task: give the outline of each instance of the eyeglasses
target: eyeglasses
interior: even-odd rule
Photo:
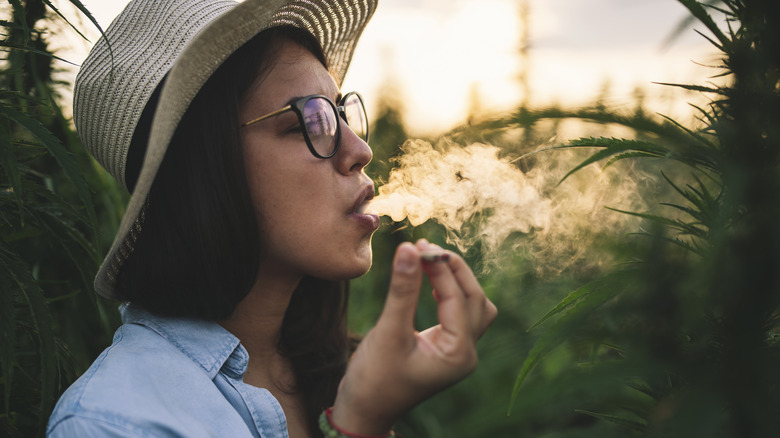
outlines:
[[[301,98],[280,109],[242,124],[242,128],[288,111],[296,112],[300,125],[304,127],[303,134],[310,152],[316,157],[324,159],[334,156],[339,148],[341,135],[339,117],[343,118],[347,124],[363,141],[368,142],[368,120],[362,98],[357,92],[350,92],[343,97],[338,106],[325,96],[319,95],[312,95]]]

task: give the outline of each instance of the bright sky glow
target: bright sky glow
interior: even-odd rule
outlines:
[[[488,114],[511,110],[524,99],[518,77],[525,68],[530,88],[530,102],[534,105],[559,104],[569,106],[589,103],[609,85],[606,103],[619,107],[633,105],[635,88],[643,87],[650,110],[676,116],[686,111],[688,99],[697,97],[678,94],[669,100],[671,90],[651,82],[704,83],[715,71],[696,64],[714,64],[711,46],[689,28],[665,51],[661,45],[688,13],[674,0],[530,0],[530,51],[526,63],[518,55],[521,38],[520,0],[380,0],[378,10],[364,33],[344,85],[344,90],[358,90],[365,96],[371,111],[382,87],[391,80],[400,85],[405,104],[407,124],[413,134],[419,135],[439,133],[461,123],[467,116],[472,93],[476,90],[480,108]],[[105,28],[121,10],[126,0],[82,0]],[[87,52],[82,46],[70,58],[79,64]]]

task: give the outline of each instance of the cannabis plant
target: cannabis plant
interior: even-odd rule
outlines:
[[[700,34],[723,54],[716,75],[724,85],[664,84],[708,94],[712,99],[707,107],[695,107],[701,124],[692,128],[668,119],[659,121],[641,114],[625,116],[599,109],[575,111],[523,111],[509,118],[489,122],[495,127],[527,126],[541,119],[570,117],[630,127],[638,133],[636,138],[620,139],[601,137],[580,138],[556,148],[596,148],[571,174],[594,162],[608,166],[622,160],[637,160],[654,167],[669,189],[667,198],[653,211],[615,211],[642,218],[643,226],[626,239],[621,255],[625,263],[571,293],[531,328],[540,335],[523,363],[512,394],[514,409],[527,404],[526,386],[539,383],[534,369],[557,351],[565,350],[575,359],[545,384],[552,395],[576,400],[577,407],[561,428],[566,436],[765,437],[780,433],[780,228],[780,2],[760,0],[727,0],[705,3],[693,0],[679,0],[706,30]]]
[[[116,324],[116,311],[105,309],[92,290],[92,278],[100,261],[105,238],[100,235],[101,226],[109,228],[116,225],[122,196],[80,147],[70,122],[64,117],[58,103],[57,87],[68,86],[53,79],[57,70],[67,62],[53,55],[49,49],[47,38],[53,26],[70,25],[49,0],[11,0],[9,15],[0,22],[4,31],[1,46],[5,55],[0,70],[0,251],[0,436],[29,436],[42,435],[49,413],[61,391],[90,363],[101,347],[109,341],[110,327]],[[72,4],[94,21],[79,0],[71,0]],[[81,35],[73,26],[69,30]]]

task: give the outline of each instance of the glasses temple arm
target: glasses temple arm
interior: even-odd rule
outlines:
[[[244,127],[261,121],[288,111],[292,110],[292,105],[287,105],[287,106],[272,112],[260,117],[241,124],[240,127]]]

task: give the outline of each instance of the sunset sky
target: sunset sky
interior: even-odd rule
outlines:
[[[560,104],[570,106],[584,104],[601,94],[608,83],[607,104],[618,107],[633,105],[635,88],[644,88],[650,110],[672,115],[686,111],[688,97],[679,93],[670,99],[671,90],[651,82],[704,83],[715,71],[701,65],[715,63],[709,43],[689,28],[670,45],[663,45],[667,38],[687,15],[687,11],[674,0],[528,0],[530,44],[526,62],[521,61],[519,50],[521,38],[520,0],[381,0],[377,12],[365,31],[343,88],[360,91],[367,100],[370,113],[381,88],[391,80],[399,85],[404,101],[408,126],[414,135],[432,134],[451,128],[465,119],[473,94],[477,94],[480,108],[487,114],[499,113],[517,106],[524,98],[518,78],[525,69],[530,91],[529,100],[532,105]],[[126,4],[124,0],[82,0],[103,26],[107,26]],[[69,58],[79,64],[86,54],[87,46],[83,45]]]

